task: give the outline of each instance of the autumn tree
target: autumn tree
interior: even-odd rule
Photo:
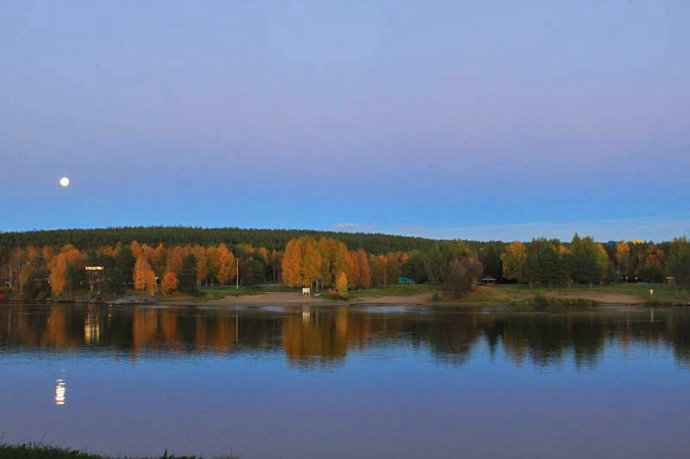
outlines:
[[[305,250],[316,250],[318,254],[309,251],[310,260],[304,259],[308,262],[315,262],[320,264],[320,272],[317,279],[321,280],[324,286],[329,287],[335,284],[336,277],[341,272],[348,270],[349,258],[349,254],[347,248],[344,243],[330,238],[321,238],[316,245],[315,249],[311,247],[309,241],[305,242]]]
[[[512,280],[520,280],[524,278],[523,270],[527,259],[527,251],[525,245],[519,241],[515,241],[507,246],[504,252],[501,256],[501,259],[503,267],[503,277]]]
[[[72,245],[65,245],[53,259],[49,267],[49,280],[53,296],[62,296],[66,294],[70,294],[75,285],[76,272],[83,270],[83,266],[79,265],[82,259],[82,253]]]
[[[282,261],[282,278],[284,283],[291,287],[296,287],[304,285],[303,283],[302,264],[302,253],[301,244],[298,239],[291,239],[286,245]]]
[[[346,274],[351,288],[358,288],[360,275],[359,260],[358,255],[356,251],[352,251],[348,253],[348,258],[347,269]]]
[[[151,296],[155,294],[156,281],[155,274],[149,264],[144,257],[140,255],[135,264],[134,271],[134,285],[136,290],[139,290]]]
[[[347,295],[348,291],[348,282],[347,277],[345,273],[341,271],[337,276],[336,283],[336,291],[341,295]]]
[[[172,246],[167,249],[166,258],[166,266],[165,270],[173,272],[177,274],[180,270],[182,266],[183,260],[186,254],[185,248],[177,246]]]
[[[219,282],[223,285],[228,284],[236,278],[237,274],[237,263],[233,252],[229,251],[225,245],[221,243],[216,252],[217,273],[216,275]]]
[[[136,240],[132,240],[130,244],[130,248],[135,259],[139,258],[143,255],[143,251]]]
[[[312,237],[304,237],[300,238],[302,251],[302,279],[303,285],[309,285],[316,284],[316,288],[318,291],[318,282],[321,278],[322,273],[321,271],[323,260],[319,247]]]
[[[168,296],[177,290],[178,284],[178,280],[176,274],[168,270],[163,277],[161,283],[161,291],[164,296]]]
[[[358,267],[358,282],[357,287],[361,289],[366,289],[370,287],[370,282],[371,278],[369,260],[366,251],[363,249],[359,249],[357,252],[357,258],[356,263]]]

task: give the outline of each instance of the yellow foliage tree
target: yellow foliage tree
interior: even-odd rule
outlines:
[[[225,244],[220,244],[216,252],[217,273],[216,276],[218,280],[221,284],[226,284],[233,280],[237,275],[237,266],[236,259],[233,253],[226,248]]]
[[[515,241],[508,246],[507,246],[504,252],[501,256],[501,260],[503,264],[503,274],[504,278],[521,280],[524,276],[523,270],[527,259],[527,251],[525,245],[519,241]]]
[[[290,287],[297,287],[303,285],[302,267],[302,254],[300,241],[297,239],[292,239],[287,242],[281,266],[282,276],[283,282]]]
[[[322,282],[324,286],[330,287],[334,285],[338,273],[348,270],[349,260],[349,254],[347,248],[344,243],[331,238],[322,238],[316,243],[316,248],[320,255],[320,273],[318,277]]]
[[[143,256],[140,256],[136,261],[134,269],[134,281],[135,289],[140,290],[149,295],[154,295],[156,283],[155,274],[149,264]]]
[[[321,270],[323,259],[319,248],[313,238],[305,237],[300,239],[302,240],[302,271],[303,277],[302,279],[303,285],[307,286],[311,285],[321,279]]]

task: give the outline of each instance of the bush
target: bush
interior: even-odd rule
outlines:
[[[329,294],[329,298],[335,300],[349,300],[349,296],[348,293],[338,292],[340,291],[330,291]]]
[[[550,301],[548,297],[541,293],[537,293],[534,297],[533,301],[535,306],[541,307],[545,307],[549,305]]]

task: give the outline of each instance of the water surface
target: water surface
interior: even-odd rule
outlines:
[[[280,307],[235,310],[176,306],[155,307],[62,305],[0,305],[0,370],[4,386],[0,394],[0,435],[5,442],[39,441],[117,455],[150,455],[163,453],[216,455],[233,453],[243,457],[500,457],[687,457],[690,442],[690,309],[604,308],[541,310],[418,308],[390,306],[320,308]]]

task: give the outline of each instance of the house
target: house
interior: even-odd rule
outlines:
[[[479,285],[495,285],[497,281],[498,280],[490,276],[486,276],[478,280]]]

